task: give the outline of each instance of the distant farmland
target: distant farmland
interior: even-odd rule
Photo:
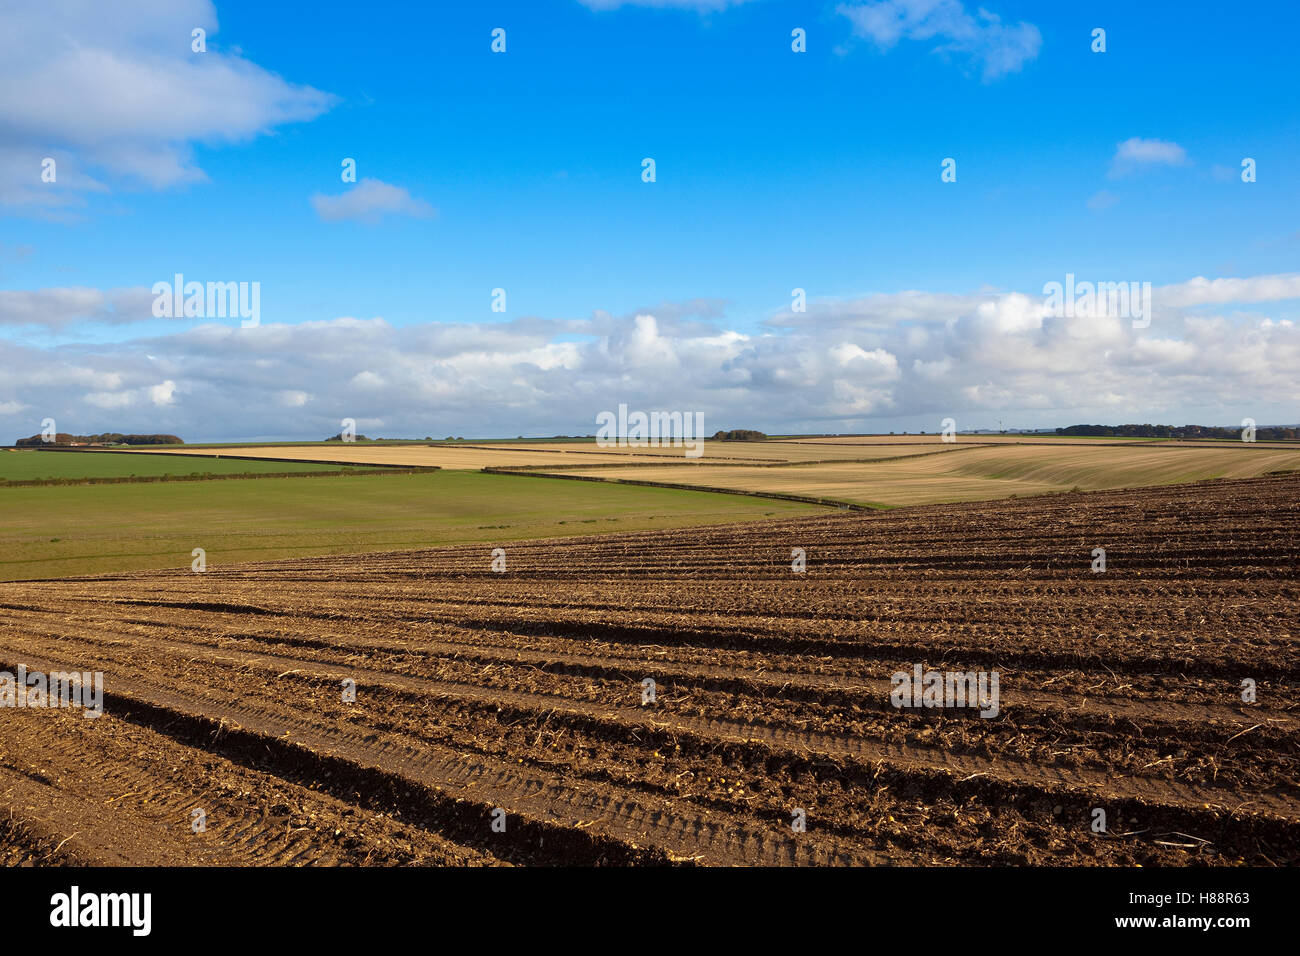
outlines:
[[[729,467],[705,458],[693,464],[680,463],[670,468],[650,468],[634,465],[618,468],[546,468],[547,473],[607,480],[649,481],[751,492],[813,496],[878,507],[983,500],[1071,491],[1168,485],[1215,478],[1247,478],[1300,469],[1300,448],[1161,444],[1129,446],[1060,444],[1056,445],[977,445],[955,443],[947,453],[916,455],[875,462],[835,462],[777,467]]]
[[[343,463],[430,466],[456,470],[492,469],[615,482],[641,482],[751,494],[803,497],[877,508],[1006,498],[1068,491],[1160,486],[1217,478],[1247,478],[1300,470],[1300,444],[1215,441],[1192,442],[1037,436],[962,436],[948,444],[937,436],[835,436],[754,442],[704,442],[700,458],[686,458],[681,447],[600,447],[593,442],[514,442],[386,446],[359,442],[291,446],[226,446],[199,451],[225,457],[319,459]]]
[[[403,445],[336,443],[288,446],[265,445],[206,447],[178,446],[165,453],[177,455],[218,455],[233,458],[270,458],[294,460],[320,460],[368,464],[435,466],[450,469],[479,469],[487,467],[563,466],[568,464],[645,463],[669,463],[684,460],[683,448],[667,447],[643,448],[601,447],[592,442],[526,443]],[[932,438],[921,449],[901,444],[850,445],[827,448],[803,442],[703,442],[702,461],[759,461],[777,463],[820,460],[828,458],[860,460],[947,450],[952,447]]]
[[[703,458],[685,459],[680,448],[604,448],[581,441],[424,444],[332,443],[232,446],[120,452],[0,452],[0,478],[192,474],[279,474],[301,470],[301,477],[97,486],[0,487],[0,580],[96,572],[188,566],[191,549],[202,546],[215,563],[557,537],[596,531],[650,530],[812,513],[816,502],[874,508],[1001,499],[1083,490],[1162,486],[1219,478],[1249,478],[1300,469],[1300,446],[1230,442],[1113,441],[1104,439],[977,440],[966,435],[946,444],[935,436],[864,436],[754,442],[706,442]],[[440,468],[427,474],[308,477],[365,465]]]

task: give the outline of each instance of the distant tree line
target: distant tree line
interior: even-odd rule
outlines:
[[[764,433],[760,431],[743,429],[735,429],[726,431],[720,430],[712,436],[712,440],[717,441],[762,441],[766,440],[768,436]]]
[[[95,435],[75,435],[67,433],[57,433],[53,442],[46,442],[40,434],[25,438],[20,438],[14,443],[18,446],[62,445],[79,444],[114,444],[139,445],[184,444],[183,440],[175,435],[161,434],[134,434],[106,433]]]
[[[1228,439],[1237,440],[1241,438],[1241,428],[1193,425],[1178,426],[1145,424],[1097,425],[1080,424],[1054,429],[1058,435],[1069,436],[1195,439]],[[1255,438],[1262,441],[1270,440],[1293,439],[1300,437],[1300,429],[1293,427],[1262,427],[1256,429]]]

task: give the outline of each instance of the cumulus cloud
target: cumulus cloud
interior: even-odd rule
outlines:
[[[1118,144],[1111,168],[1111,177],[1124,176],[1144,168],[1156,166],[1180,166],[1187,162],[1186,150],[1177,143],[1155,139],[1145,139],[1133,137]]]
[[[370,224],[376,223],[385,215],[397,215],[418,218],[431,218],[437,211],[425,201],[412,197],[406,189],[371,178],[363,178],[357,185],[341,194],[332,196],[316,193],[311,198],[312,204],[321,220],[328,222],[355,221]]]
[[[967,12],[960,0],[873,0],[865,3],[847,3],[837,6],[837,12],[849,19],[855,35],[870,39],[880,51],[889,51],[903,39],[925,42],[935,41],[934,52],[941,54],[955,54],[979,66],[986,82],[1020,71],[1026,63],[1037,58],[1041,45],[1041,32],[1031,23],[1004,24],[999,16],[979,6],[974,15]]]
[[[15,144],[0,144],[0,206],[9,211],[47,220],[68,222],[80,218],[80,209],[86,205],[88,194],[101,194],[109,191],[105,184],[87,173],[76,156],[63,149],[41,149],[31,145]],[[51,161],[52,182],[44,176],[47,161]]]
[[[78,322],[101,322],[115,324],[147,320],[151,318],[153,296],[149,289],[139,287],[105,290],[82,287],[57,287],[34,290],[0,290],[0,327],[37,327],[56,332]]]
[[[380,318],[346,317],[288,325],[199,324],[166,335],[108,344],[66,344],[42,348],[6,343],[7,373],[0,383],[0,427],[15,436],[34,433],[47,415],[71,431],[166,431],[194,440],[255,437],[324,438],[351,417],[371,436],[566,434],[594,432],[596,414],[625,402],[634,408],[703,411],[708,428],[757,427],[772,431],[862,431],[907,422],[929,429],[951,414],[963,428],[1001,417],[1039,425],[1091,420],[1154,420],[1166,412],[1180,423],[1229,407],[1267,423],[1293,422],[1300,397],[1300,325],[1285,315],[1242,312],[1239,305],[1300,300],[1300,274],[1192,280],[1156,288],[1151,327],[1134,330],[1130,321],[1096,314],[1053,315],[1040,294],[984,290],[965,295],[908,292],[809,302],[807,313],[779,314],[755,331],[730,329],[723,318],[700,320],[694,306],[637,311],[619,317],[599,311],[584,319],[524,319],[495,323],[434,323],[397,327]],[[1238,305],[1224,315],[1205,310],[1232,302]]]
[[[982,300],[979,295],[958,295],[911,290],[896,293],[874,294],[852,299],[829,299],[818,302],[815,308],[798,314],[787,309],[771,317],[767,324],[774,327],[793,328],[812,326],[823,327],[886,328],[901,322],[942,322],[961,312],[971,310]]]
[[[300,390],[284,390],[277,393],[276,397],[279,403],[285,407],[294,408],[302,407],[310,401],[312,396],[308,393]]]
[[[1204,277],[1197,277],[1182,283],[1164,286],[1155,291],[1155,297],[1161,304],[1173,307],[1188,307],[1212,304],[1264,302],[1300,298],[1300,273],[1290,273],[1241,278],[1222,278],[1211,280]]]
[[[176,387],[176,383],[169,380],[159,384],[151,386],[146,390],[150,401],[154,404],[160,406],[173,404]]]
[[[151,405],[157,407],[173,405],[177,384],[169,380],[154,385],[131,389],[120,389],[89,392],[82,397],[86,404],[98,409],[113,411]]]
[[[0,7],[0,127],[5,130],[5,146],[0,151],[0,202],[14,211],[62,212],[83,202],[81,194],[106,188],[92,169],[156,189],[205,178],[193,158],[193,145],[241,142],[289,122],[310,120],[330,108],[336,99],[326,92],[292,83],[215,43],[219,25],[211,0],[119,0],[113,3],[88,3],[77,0],[10,0]],[[59,160],[55,184],[40,181],[41,160],[48,155]],[[191,52],[191,30],[207,30],[208,52]]]

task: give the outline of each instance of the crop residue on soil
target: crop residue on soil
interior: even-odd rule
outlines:
[[[400,552],[0,586],[0,669],[103,671],[106,713],[90,721],[74,710],[0,709],[0,858],[9,863],[369,864],[1296,864],[1300,858],[1297,560],[1300,556],[1300,480],[1282,477],[505,545],[506,572],[494,573],[489,547]],[[890,704],[891,674],[916,668],[1000,673],[1000,712],[990,720],[966,710],[898,709]],[[1092,572],[1093,549],[1106,549],[1107,571]],[[807,571],[791,571],[794,548],[805,549]],[[344,701],[344,681],[355,681],[356,702]]]

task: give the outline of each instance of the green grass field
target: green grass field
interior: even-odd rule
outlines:
[[[336,471],[349,466],[295,462],[189,457],[172,454],[73,452],[19,450],[15,451],[0,451],[0,481],[95,478],[150,477],[199,474],[224,475],[249,473],[318,472]],[[369,470],[362,466],[352,466],[348,470]]]
[[[481,542],[485,544],[568,535],[667,528],[814,513],[820,509],[795,503],[720,494],[460,472],[381,477],[279,478],[231,481],[14,487],[0,490],[0,581],[143,569],[189,567],[193,548],[205,548],[210,569],[225,563],[368,551],[408,549]],[[87,456],[36,452],[54,458]]]

